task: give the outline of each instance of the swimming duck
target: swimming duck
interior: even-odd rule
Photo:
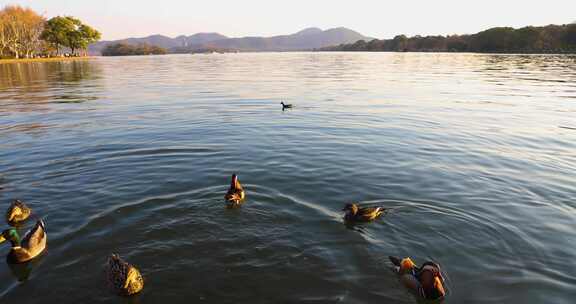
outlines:
[[[12,247],[8,255],[8,261],[11,263],[22,263],[30,261],[42,253],[46,249],[47,236],[44,223],[42,220],[38,220],[34,227],[29,231],[25,235],[21,240],[16,229],[14,228],[5,229],[0,236],[0,243],[1,243],[7,240],[11,242]]]
[[[245,198],[245,192],[241,184],[240,183],[236,174],[233,174],[232,176],[230,188],[229,189],[225,196],[225,199],[229,202],[235,205],[239,205]]]
[[[408,257],[403,259],[392,256],[388,256],[394,266],[394,270],[399,274],[403,285],[413,292],[416,295],[421,298],[431,300],[436,300],[444,298],[446,294],[445,281],[439,266],[438,264],[430,261],[426,262],[419,267]]]
[[[107,279],[111,287],[120,295],[129,296],[140,292],[144,286],[144,281],[142,276],[137,268],[121,259],[118,254],[112,254],[108,259],[106,267],[106,271]]]
[[[285,109],[293,108],[293,105],[291,104],[284,104],[283,100],[281,103],[283,111]]]
[[[366,222],[371,221],[379,217],[386,210],[382,207],[359,207],[357,204],[351,203],[346,204],[342,211],[346,211],[344,218],[346,221],[357,222]]]
[[[26,220],[31,214],[31,210],[25,203],[17,199],[12,202],[6,213],[6,219],[8,223],[13,226],[21,222]]]

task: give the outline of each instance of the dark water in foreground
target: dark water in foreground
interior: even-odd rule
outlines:
[[[387,255],[412,256],[418,263],[430,258],[442,264],[448,277],[450,293],[445,303],[574,303],[576,293],[576,57],[544,56],[445,54],[279,53],[113,58],[99,58],[91,61],[0,65],[0,204],[4,209],[13,197],[23,198],[47,221],[49,253],[34,264],[27,281],[19,283],[8,264],[0,262],[0,303],[416,303],[390,271]],[[145,292],[128,300],[111,294],[103,281],[102,265],[110,252],[116,252],[139,267],[146,279]],[[342,222],[340,208],[347,202],[379,203],[395,209],[379,222],[348,229]],[[222,201],[231,173],[236,171],[248,190],[248,200],[240,210],[226,210]],[[281,112],[280,99],[297,104],[296,110]],[[0,256],[8,253],[8,245],[1,245]]]

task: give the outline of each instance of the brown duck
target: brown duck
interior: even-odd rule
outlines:
[[[351,222],[368,222],[374,220],[383,214],[386,210],[382,207],[360,207],[356,204],[350,203],[345,205],[345,207],[341,210],[346,212],[344,219]]]
[[[240,183],[236,174],[233,174],[232,176],[230,188],[229,189],[225,196],[225,198],[228,202],[232,204],[237,205],[241,204],[242,202],[245,198],[245,192],[241,184]]]
[[[106,266],[106,273],[109,284],[119,295],[129,296],[138,293],[144,288],[144,281],[142,276],[137,268],[121,259],[118,254],[112,254],[108,259]]]
[[[25,203],[17,199],[12,202],[6,213],[6,219],[9,225],[15,225],[26,220],[31,214],[31,210]]]

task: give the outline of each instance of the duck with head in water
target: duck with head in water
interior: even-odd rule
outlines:
[[[294,108],[293,107],[293,105],[291,104],[285,104],[282,100],[281,102],[282,108],[283,110],[288,109]]]
[[[231,205],[236,206],[240,205],[242,203],[245,198],[245,192],[243,188],[238,179],[238,178],[237,174],[233,174],[232,177],[230,187],[225,196],[225,198]]]
[[[0,244],[6,240],[10,241],[12,247],[8,255],[8,262],[13,263],[23,263],[31,260],[43,253],[46,247],[47,237],[43,220],[38,220],[34,227],[21,239],[16,229],[14,228],[5,229],[0,236]]]
[[[350,222],[368,222],[374,220],[384,213],[385,209],[382,207],[360,207],[354,203],[349,203],[341,210],[346,212],[344,217],[345,221]]]
[[[114,291],[120,295],[127,296],[133,295],[140,292],[144,286],[144,280],[140,272],[137,268],[121,259],[118,254],[111,254],[108,259],[105,270],[106,270],[106,274],[109,285]]]
[[[20,200],[16,199],[12,203],[9,207],[6,213],[6,219],[9,225],[14,226],[26,220],[31,214],[31,210],[25,203]]]

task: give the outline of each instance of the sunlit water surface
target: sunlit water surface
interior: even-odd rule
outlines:
[[[576,283],[576,57],[548,55],[510,55],[352,53],[263,53],[245,54],[100,58],[84,61],[0,65],[0,207],[5,208],[13,197],[25,199],[46,222],[49,238],[48,254],[23,269],[0,263],[0,302],[10,303],[416,303],[391,271],[387,255],[412,256],[419,264],[428,259],[438,261],[447,275],[449,294],[445,303],[575,303]],[[147,283],[142,294],[132,298],[119,298],[106,288],[102,264],[113,251],[141,269]],[[352,227],[343,225],[341,207],[351,201],[382,204],[393,210],[378,222]],[[238,172],[249,196],[241,209],[225,209],[223,199],[232,172]],[[297,105],[292,111],[281,111],[281,100]],[[0,246],[0,256],[8,253],[9,245]]]

